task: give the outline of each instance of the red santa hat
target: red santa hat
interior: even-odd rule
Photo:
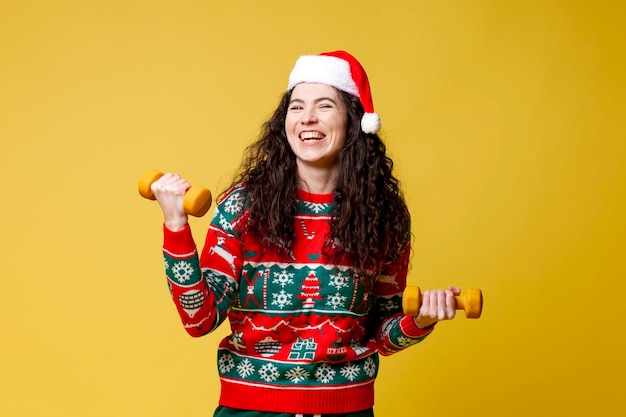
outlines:
[[[321,83],[326,84],[359,98],[365,112],[361,121],[362,132],[375,134],[380,131],[381,125],[379,114],[375,113],[368,78],[365,71],[359,62],[351,55],[345,51],[324,52],[318,55],[306,55],[299,57],[289,77],[288,90],[303,82]]]

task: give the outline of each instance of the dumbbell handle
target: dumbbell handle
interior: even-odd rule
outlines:
[[[483,303],[482,290],[471,288],[466,291],[465,295],[455,296],[456,306],[456,310],[464,310],[467,318],[479,318],[482,312]],[[405,288],[403,296],[403,310],[406,315],[417,316],[422,303],[423,295],[421,292],[419,287],[412,287],[410,286]]]
[[[204,216],[211,206],[212,201],[211,196],[211,192],[207,188],[199,186],[191,186],[186,192],[183,199],[183,207],[186,213],[198,217]],[[157,170],[151,169],[147,169],[141,176],[138,183],[138,190],[141,196],[147,199],[155,200],[155,197],[150,186],[164,174]]]

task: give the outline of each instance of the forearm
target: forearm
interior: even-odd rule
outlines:
[[[410,244],[408,241],[399,257],[376,279],[374,290],[374,302],[372,306],[377,317],[377,328],[376,341],[379,352],[383,355],[390,355],[420,342],[430,334],[435,327],[430,325],[419,328],[413,317],[404,314],[402,306],[403,293],[406,287],[406,280],[410,250]]]
[[[404,315],[403,313],[398,313],[387,318],[381,326],[376,338],[378,350],[382,355],[387,356],[399,352],[424,340],[434,329],[434,325],[424,329],[417,327],[412,317]]]
[[[199,257],[189,227],[185,227],[179,231],[171,231],[164,225],[164,240],[163,251],[166,274],[171,295],[186,331],[192,336],[197,337],[208,333],[215,329],[226,317],[236,286],[232,278],[215,273],[207,268],[201,268]]]

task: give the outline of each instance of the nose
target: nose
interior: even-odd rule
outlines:
[[[311,124],[316,123],[318,119],[317,118],[314,107],[309,109],[305,110],[302,116],[301,123],[306,124]]]

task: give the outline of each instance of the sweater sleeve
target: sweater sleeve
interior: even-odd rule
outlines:
[[[214,330],[226,319],[236,293],[241,266],[241,243],[232,226],[232,214],[227,213],[219,202],[215,209],[213,219],[206,236],[205,245],[201,254],[198,253],[189,225],[176,233],[164,226],[164,236],[163,253],[169,290],[185,330],[193,337],[202,336]],[[227,210],[232,212],[232,207]]]
[[[410,242],[408,242],[402,252],[400,257],[382,274],[377,279],[374,286],[374,306],[377,310],[378,325],[376,339],[378,350],[382,355],[387,356],[403,350],[424,340],[434,329],[434,325],[426,329],[420,329],[415,323],[413,317],[405,315],[402,308],[402,297],[406,284],[406,280],[410,250]]]

